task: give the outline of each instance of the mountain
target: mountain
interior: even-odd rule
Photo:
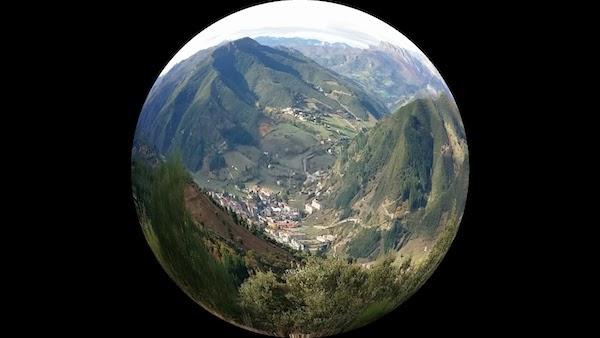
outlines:
[[[323,46],[337,48],[349,48],[351,49],[354,48],[344,43],[337,42],[331,43],[315,39],[309,39],[293,37],[289,38],[265,36],[261,36],[253,39],[263,45],[270,46],[284,46],[288,47],[303,46]]]
[[[358,120],[374,120],[386,114],[388,110],[383,104],[369,96],[367,92],[351,80],[324,67],[296,51],[287,51],[264,46],[249,38],[242,38],[200,52],[174,66],[171,70],[157,80],[144,105],[138,123],[135,139],[137,143],[146,143],[156,148],[161,155],[175,151],[180,152],[186,167],[194,172],[204,168],[217,168],[225,166],[225,160],[219,155],[223,150],[241,146],[260,147],[261,136],[260,126],[269,123],[269,113],[288,107],[334,114]]]
[[[438,231],[440,226],[457,217],[466,199],[465,193],[468,182],[468,153],[463,126],[453,101],[443,94],[437,97],[419,99],[412,101],[380,121],[374,128],[357,136],[341,154],[333,167],[334,176],[330,188],[331,193],[324,203],[338,210],[340,219],[359,219],[354,234],[345,229],[344,235],[353,238],[348,247],[348,252],[355,257],[375,256],[379,249],[402,244],[398,243],[385,244],[386,238],[403,238],[399,234],[418,237],[431,236]]]
[[[449,91],[437,71],[426,57],[421,52],[413,51],[395,46],[389,43],[381,42],[376,46],[371,45],[368,49],[355,48],[343,43],[329,43],[312,39],[269,37],[259,37],[255,39],[263,44],[283,49],[290,48],[298,51],[322,65],[354,80],[366,90],[375,94],[383,101],[390,110],[394,110],[400,105],[414,96],[423,96],[423,91],[431,91],[444,92],[449,96]]]

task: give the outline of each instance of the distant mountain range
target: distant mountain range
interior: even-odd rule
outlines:
[[[371,46],[367,49],[355,48],[343,43],[330,43],[312,39],[272,37],[256,37],[258,43],[282,49],[293,49],[298,51],[322,65],[354,80],[366,90],[376,95],[392,111],[410,99],[421,96],[429,91],[444,92],[449,96],[449,91],[438,73],[430,62],[422,53],[401,48],[385,42],[381,42],[376,46]]]
[[[216,156],[221,148],[242,145],[256,146],[260,141],[259,125],[269,119],[266,112],[287,107],[294,107],[306,110],[315,109],[324,112],[344,114],[355,119],[377,119],[389,113],[387,107],[354,81],[331,70],[294,50],[277,49],[262,45],[248,37],[200,51],[173,67],[169,72],[159,78],[150,92],[139,119],[135,139],[155,147],[162,154],[167,154],[175,150],[181,154],[186,166],[193,172],[213,163],[217,167],[223,164]]]

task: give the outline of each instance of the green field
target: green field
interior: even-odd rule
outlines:
[[[313,135],[302,129],[288,123],[280,123],[273,128],[261,141],[263,150],[275,155],[283,156],[296,155],[303,153],[310,147],[316,144],[317,140]]]
[[[251,168],[255,166],[256,161],[254,161],[249,158],[240,151],[228,151],[223,155],[227,164],[228,168],[232,168],[232,166],[237,169],[233,169],[237,171],[242,171],[246,168]]]

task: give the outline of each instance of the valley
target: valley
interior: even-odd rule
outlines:
[[[201,171],[194,174],[195,183],[208,190],[208,194],[222,206],[231,210],[245,219],[250,226],[262,232],[274,240],[295,250],[317,253],[326,251],[337,237],[321,225],[327,218],[321,207],[318,196],[327,193],[324,189],[331,175],[331,168],[340,152],[358,132],[364,132],[373,125],[375,121],[364,121],[346,112],[339,111],[331,113],[323,112],[315,107],[299,106],[280,109],[268,107],[264,111],[267,118],[261,125],[264,131],[257,146],[244,146],[223,150],[224,166],[216,171]]]
[[[132,153],[132,194],[144,236],[162,267],[192,299],[219,317],[253,331],[278,336],[293,336],[304,332],[316,337],[333,335],[363,325],[392,310],[418,289],[439,263],[456,233],[464,209],[469,176],[469,155],[464,128],[456,104],[438,72],[421,52],[381,42],[362,48],[316,40],[267,36],[223,41],[179,61],[157,79],[144,104],[135,132]]]
[[[257,176],[240,174],[239,165],[229,161],[229,156],[225,153],[226,166],[219,171],[220,177],[213,173],[209,178],[195,177],[196,183],[208,190],[209,195],[223,207],[235,212],[253,229],[294,250],[352,258],[367,264],[389,250],[414,254],[414,245],[404,246],[414,239],[419,243],[435,234],[439,224],[443,224],[449,210],[439,210],[432,202],[444,183],[438,177],[449,179],[457,172],[462,172],[465,150],[451,122],[452,109],[444,95],[434,100],[416,100],[408,103],[392,114],[382,119],[383,123],[368,124],[354,119],[343,122],[361,131],[354,133],[351,127],[343,134],[326,122],[331,116],[318,112],[306,113],[294,107],[270,112],[271,121],[280,121],[263,135],[264,140],[282,139],[275,148],[268,142],[262,142],[262,155],[255,161],[245,162]],[[393,183],[391,187],[379,183],[383,178]],[[319,166],[312,161],[319,156],[324,158]],[[428,229],[421,225],[425,218],[430,219]],[[433,135],[444,141],[433,144]],[[300,120],[304,125],[293,124]]]
[[[419,55],[383,44],[363,51],[340,45],[312,44],[302,40],[262,39],[268,46],[244,37],[201,52],[180,64],[158,81],[147,101],[136,132],[136,142],[153,149],[161,156],[178,153],[198,189],[187,190],[203,194],[242,221],[248,232],[255,232],[293,251],[345,257],[367,264],[390,250],[401,252],[403,247],[412,248],[411,241],[433,237],[453,206],[447,204],[436,206],[436,199],[447,194],[453,183],[466,185],[464,165],[468,158],[464,136],[457,109],[429,65],[421,62]],[[186,208],[196,216],[203,207],[193,204],[203,198],[187,196]],[[360,75],[366,66],[356,60],[364,61],[379,70],[370,73],[375,79]],[[383,68],[389,64],[397,64],[396,73],[386,73]]]

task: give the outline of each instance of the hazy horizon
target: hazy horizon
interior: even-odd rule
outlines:
[[[331,43],[340,42],[356,48],[367,48],[371,45],[375,46],[382,42],[390,43],[398,47],[420,52],[417,46],[393,27],[375,17],[356,9],[334,3],[306,0],[289,0],[269,3],[258,5],[241,10],[225,17],[209,26],[196,35],[178,51],[164,68],[160,75],[166,74],[173,66],[200,51],[220,44],[224,42],[236,40],[245,37],[254,39],[258,37],[293,38],[312,39]]]

